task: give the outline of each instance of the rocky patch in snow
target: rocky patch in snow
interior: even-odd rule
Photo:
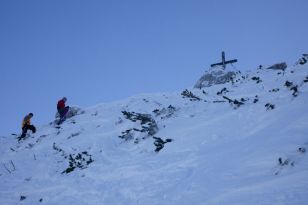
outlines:
[[[169,143],[167,142],[171,142],[173,141],[172,139],[168,139],[164,140],[158,137],[153,137],[154,140],[155,138],[154,144],[156,147],[155,152],[159,152],[160,150],[164,148],[164,144]]]
[[[284,85],[285,86],[291,90],[292,91],[293,91],[292,95],[295,97],[299,96],[298,95],[298,86],[293,84],[293,82],[286,81]]]
[[[172,139],[168,139],[164,140],[160,137],[156,137],[155,135],[158,131],[158,127],[156,122],[152,117],[151,115],[125,111],[124,111],[122,112],[126,119],[127,119],[133,122],[139,122],[141,126],[141,128],[131,128],[121,133],[123,134],[118,137],[125,140],[126,141],[134,140],[134,143],[137,144],[141,141],[139,140],[144,140],[148,138],[148,137],[152,137],[154,140],[155,150],[153,151],[158,152],[164,147],[164,144],[172,141]],[[156,109],[153,111],[156,115],[156,117],[161,115],[161,119],[169,118],[175,113],[176,109],[176,108],[171,105],[167,108],[160,109],[162,110]]]
[[[53,149],[60,153],[63,158],[64,156],[64,159],[68,159],[68,166],[63,172],[62,170],[62,174],[66,173],[67,174],[75,170],[76,168],[83,169],[87,168],[89,164],[90,164],[95,160],[93,160],[91,155],[86,151],[85,151],[78,153],[72,154],[68,154],[62,149],[57,146],[55,142],[53,145]]]
[[[275,107],[276,106],[270,103],[267,103],[265,106],[267,110],[273,110]]]
[[[185,90],[180,94],[184,97],[182,98],[186,98],[190,100],[191,101],[199,101],[203,100],[199,97],[195,95],[190,91],[186,89],[187,90]]]
[[[170,117],[174,115],[174,114],[177,110],[177,108],[171,105],[170,104],[167,108],[157,109],[153,110],[153,113],[155,113],[155,117],[160,117],[162,119],[170,118]]]
[[[252,80],[256,81],[257,84],[263,81],[259,78],[261,77],[257,77],[255,76],[251,78]]]
[[[225,96],[222,97],[227,100],[230,104],[231,105],[235,108],[233,109],[235,109],[241,106],[242,105],[244,105],[245,100],[246,99],[242,98],[239,100],[235,99],[233,100]]]

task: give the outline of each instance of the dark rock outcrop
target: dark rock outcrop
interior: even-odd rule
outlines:
[[[287,64],[284,62],[280,63],[278,63],[271,66],[266,69],[279,70],[283,70],[283,71],[287,68]]]

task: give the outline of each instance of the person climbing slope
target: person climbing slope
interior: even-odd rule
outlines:
[[[63,122],[63,120],[64,122],[66,118],[66,114],[67,114],[69,110],[69,106],[66,106],[65,104],[67,100],[66,96],[65,98],[64,96],[62,99],[58,101],[57,106],[57,110],[59,114],[60,118],[60,121],[57,123],[59,124]]]
[[[25,116],[22,122],[22,133],[20,137],[19,136],[19,141],[24,138],[25,138],[27,131],[30,130],[33,132],[31,133],[35,133],[36,131],[36,129],[34,125],[31,125],[31,118],[33,117],[33,113],[29,113],[29,114]]]

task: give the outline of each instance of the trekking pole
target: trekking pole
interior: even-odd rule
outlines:
[[[6,167],[4,163],[2,163],[4,167],[9,173],[10,175],[11,173],[11,171]]]
[[[9,162],[11,162],[13,169],[14,172],[16,169],[14,164],[12,160]]]

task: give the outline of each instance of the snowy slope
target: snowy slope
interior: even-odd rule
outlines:
[[[245,205],[308,204],[308,198],[308,106],[308,64],[288,68],[284,71],[260,69],[243,74],[238,73],[233,83],[214,85],[203,90],[191,89],[182,92],[138,95],[122,101],[104,104],[84,109],[84,113],[67,120],[58,128],[53,124],[39,126],[37,132],[19,144],[14,136],[0,137],[0,154],[1,158],[0,179],[0,205],[20,204],[31,205],[38,204],[63,205],[72,204],[81,205],[88,204],[95,205],[99,204],[126,205],[146,204],[157,205],[168,204]],[[294,84],[288,87],[285,85],[287,81]],[[171,141],[164,144],[167,139]]]

